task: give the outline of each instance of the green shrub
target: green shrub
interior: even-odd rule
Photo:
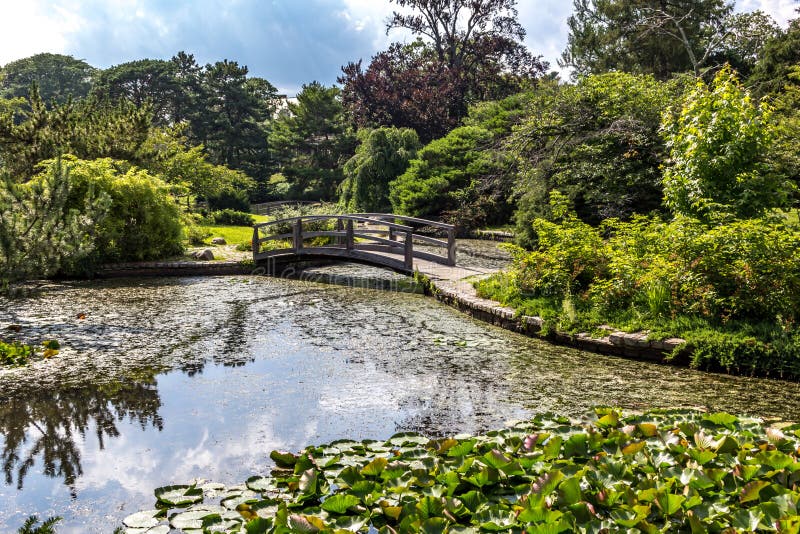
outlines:
[[[214,224],[232,226],[253,226],[255,223],[255,219],[250,213],[228,209],[223,209],[211,213],[209,217],[210,221]]]
[[[250,202],[248,192],[242,189],[226,189],[214,195],[208,195],[207,200],[209,209],[214,210],[235,211],[248,213],[250,209]]]
[[[170,193],[169,186],[161,180],[127,163],[108,159],[89,161],[66,156],[61,160],[69,175],[70,189],[70,205],[79,210],[85,203],[85,199],[99,193],[111,199],[108,214],[97,226],[86,228],[96,247],[86,261],[74,264],[66,269],[72,272],[91,269],[93,265],[108,262],[152,260],[182,253],[182,236],[181,211]],[[41,180],[58,171],[58,163],[52,159],[41,164],[42,172],[35,180]]]

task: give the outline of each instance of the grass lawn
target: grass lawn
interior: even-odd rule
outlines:
[[[252,227],[246,226],[230,226],[212,225],[210,226],[201,226],[202,230],[211,233],[211,236],[204,241],[206,244],[210,244],[212,239],[216,237],[221,237],[225,239],[227,243],[233,245],[244,244],[248,244],[252,241],[253,231]]]

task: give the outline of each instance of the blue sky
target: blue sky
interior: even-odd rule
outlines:
[[[315,80],[328,84],[334,83],[344,63],[362,58],[367,62],[374,53],[385,48],[390,41],[409,39],[406,34],[395,32],[386,37],[384,23],[394,7],[386,0],[0,0],[0,65],[40,52],[69,54],[102,68],[132,60],[146,58],[168,58],[181,49],[192,54],[202,63],[231,59],[248,66],[252,74],[266,78],[284,92],[293,94],[305,83]],[[572,0],[519,0],[520,20],[528,32],[526,44],[557,68],[556,61],[566,42],[566,20],[572,11]],[[800,4],[799,0],[737,0],[737,10],[763,9],[784,26]]]

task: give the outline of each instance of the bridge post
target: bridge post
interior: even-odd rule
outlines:
[[[255,260],[257,254],[260,253],[260,235],[258,227],[254,227],[253,231],[253,235],[251,245],[251,249],[253,253],[254,259]]]
[[[344,226],[342,220],[338,218],[336,220],[336,230],[337,232],[341,232],[344,230]],[[335,241],[336,245],[341,245],[345,244],[345,242],[341,236],[338,236]]]
[[[348,219],[346,223],[346,250],[351,251],[354,247],[354,229],[353,220]]]
[[[388,230],[388,239],[392,241],[396,241],[396,236],[393,227],[389,227]]]
[[[411,270],[413,267],[413,235],[411,231],[405,231],[405,245],[404,268]]]
[[[448,265],[456,265],[456,251],[455,232],[455,228],[450,228],[452,229],[448,229],[448,234],[447,257]]]
[[[293,249],[295,253],[303,248],[302,229],[302,219],[298,219],[295,223],[293,230]]]

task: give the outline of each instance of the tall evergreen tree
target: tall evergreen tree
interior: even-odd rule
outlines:
[[[574,68],[576,76],[613,70],[651,74],[662,80],[674,73],[691,71],[699,75],[714,53],[720,49],[727,33],[724,20],[733,10],[732,2],[725,0],[574,0],[574,13],[568,20],[569,32],[567,49],[563,53],[559,65]]]

